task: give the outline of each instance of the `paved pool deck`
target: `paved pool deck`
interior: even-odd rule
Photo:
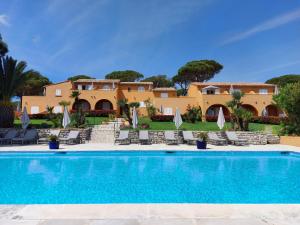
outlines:
[[[114,204],[90,205],[4,205],[0,206],[0,224],[3,225],[300,225],[300,205],[254,205],[250,204],[246,205],[224,204]]]
[[[146,145],[134,144],[126,145],[94,143],[85,143],[87,144],[71,145],[60,145],[60,151],[125,151],[135,150],[154,151],[159,150],[159,151],[163,150],[186,151],[197,151],[196,146],[183,144],[179,145],[172,145],[158,144]],[[199,151],[295,151],[300,152],[300,147],[298,147],[287,145],[279,145],[281,144],[273,145],[260,145],[238,146],[229,145],[227,146],[222,146],[208,145],[208,149],[204,150]],[[0,147],[0,151],[49,151],[48,145],[45,144],[41,145],[35,145],[13,146],[9,145]]]
[[[300,225],[300,204],[66,204],[59,205],[0,205],[0,225]],[[158,145],[127,145],[97,144],[90,143],[78,145],[62,145],[60,150],[67,151],[96,151],[113,150],[117,151],[130,150],[159,150],[198,151],[195,146],[181,145],[176,146]],[[237,146],[218,146],[208,145],[208,150],[201,151],[293,151],[300,152],[300,148],[286,145],[253,145],[241,147]],[[6,146],[0,147],[0,151],[49,151],[47,145],[30,145],[26,146]]]

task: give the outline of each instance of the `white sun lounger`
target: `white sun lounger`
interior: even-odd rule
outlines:
[[[236,132],[231,131],[227,131],[225,132],[228,139],[232,144],[237,145],[248,145],[248,141],[247,139],[243,139],[239,138],[238,137],[236,133]]]
[[[208,132],[208,141],[210,144],[217,145],[226,145],[228,144],[226,139],[218,137],[218,135],[214,132]]]
[[[140,131],[139,132],[139,140],[141,144],[150,144],[149,133],[147,130],[142,130]]]
[[[120,144],[130,144],[129,135],[129,130],[120,130],[119,136],[115,139],[115,142],[118,142]]]
[[[18,132],[17,131],[16,129],[11,129],[2,137],[4,138],[0,138],[0,144],[10,144],[12,143],[12,139],[16,137]]]
[[[27,130],[24,135],[24,137],[13,138],[12,140],[12,144],[26,144],[35,143],[36,145],[37,141],[38,134],[36,129],[31,129],[33,130]]]
[[[166,143],[166,144],[170,145],[168,144],[178,144],[178,140],[175,138],[175,134],[174,131],[166,131],[164,132]]]
[[[79,144],[80,142],[79,136],[80,132],[78,131],[71,130],[68,134],[69,135],[65,138],[59,138],[59,139],[62,143],[71,144]]]
[[[56,129],[54,130],[50,130],[50,132],[48,136],[47,137],[39,138],[38,140],[38,144],[41,143],[45,143],[49,141],[49,137],[51,136],[55,136],[59,137],[60,132],[61,131]]]
[[[183,137],[186,142],[190,145],[194,145],[197,140],[198,139],[194,137],[192,131],[183,131]]]

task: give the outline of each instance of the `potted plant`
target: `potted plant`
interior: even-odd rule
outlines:
[[[196,141],[197,145],[197,149],[206,149],[207,145],[207,142],[208,136],[206,132],[201,132],[199,135],[199,140]]]
[[[58,137],[55,135],[50,135],[49,138],[49,149],[59,149],[59,144]]]

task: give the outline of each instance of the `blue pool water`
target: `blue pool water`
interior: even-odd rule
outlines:
[[[88,152],[59,154],[51,153],[20,153],[0,153],[0,204],[69,203],[300,203],[300,155],[295,153],[263,152],[158,152]]]

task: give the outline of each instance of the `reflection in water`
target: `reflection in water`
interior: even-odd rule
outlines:
[[[146,155],[138,153],[125,154],[100,156],[96,154],[92,155],[59,156],[23,157],[0,157],[0,203],[82,203],[163,202],[236,203],[300,203],[300,158],[267,153],[255,157],[251,155],[227,154],[213,155],[209,154],[169,155],[154,154]]]

